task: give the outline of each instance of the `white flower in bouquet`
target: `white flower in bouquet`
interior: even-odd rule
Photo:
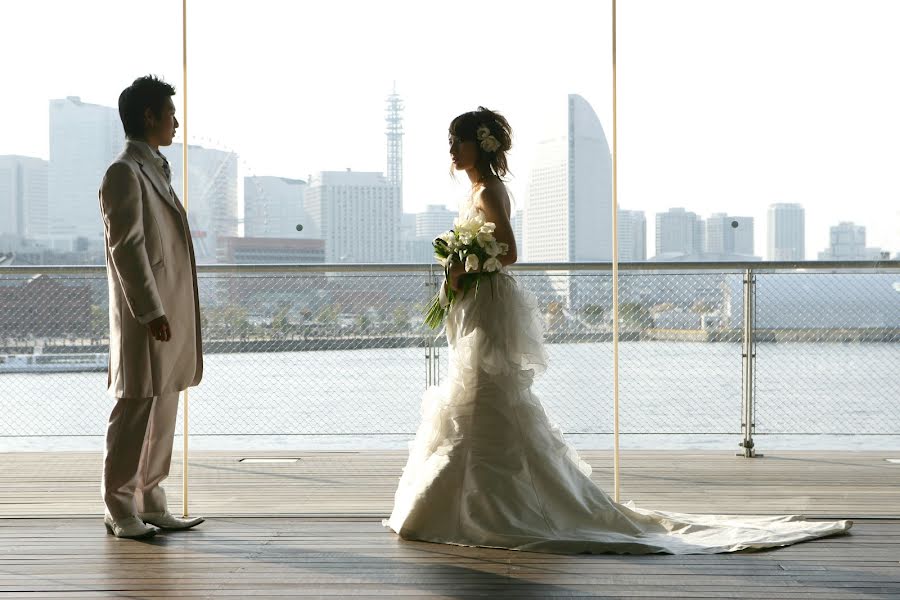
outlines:
[[[459,231],[459,243],[464,246],[468,246],[474,241],[476,234],[466,229],[462,229],[464,230]]]
[[[437,250],[439,247],[439,253],[435,253],[435,257],[439,262],[449,253],[453,253],[458,250],[459,244],[453,231],[449,231],[440,235],[434,239],[433,244]]]
[[[489,243],[483,246],[488,256],[492,258],[497,256],[501,254],[501,244],[495,240],[491,240]]]
[[[473,254],[469,254],[465,259],[465,268],[466,272],[477,271],[479,268],[479,260],[477,256]]]
[[[485,224],[484,218],[481,214],[477,214],[472,217],[467,219],[457,217],[454,221],[454,230],[458,233],[461,231],[468,231],[476,234]]]
[[[494,243],[495,239],[493,235],[489,232],[479,231],[476,235],[476,240],[479,245],[484,248],[487,248],[488,244]]]
[[[498,271],[502,268],[502,264],[498,258],[492,256],[485,261],[482,267],[483,271],[489,272],[493,272]]]

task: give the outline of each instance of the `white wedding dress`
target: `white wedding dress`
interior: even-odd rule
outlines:
[[[397,490],[392,515],[384,524],[405,539],[555,553],[702,554],[781,546],[846,531],[852,526],[850,521],[812,522],[793,516],[737,516],[682,514],[642,509],[615,503],[589,478],[591,468],[564,439],[559,429],[552,424],[531,388],[534,377],[545,371],[547,361],[542,342],[542,322],[534,296],[519,287],[514,277],[504,270],[475,294],[471,292],[453,305],[445,323],[450,352],[449,377],[445,382],[424,392],[421,421]],[[471,200],[461,211],[461,217],[474,210]]]

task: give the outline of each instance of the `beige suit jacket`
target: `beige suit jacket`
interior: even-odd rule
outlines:
[[[186,213],[157,165],[149,146],[129,140],[125,149],[106,171],[99,193],[100,206],[104,224],[109,288],[110,340],[108,392],[117,398],[146,398],[183,390],[200,382],[203,369],[198,291],[194,251]],[[171,325],[172,338],[166,342],[156,341],[145,325],[163,314]]]

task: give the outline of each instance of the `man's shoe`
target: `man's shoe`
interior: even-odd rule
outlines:
[[[157,534],[159,529],[151,525],[147,525],[135,516],[130,516],[116,521],[109,516],[104,516],[104,523],[108,533],[118,538],[131,539],[146,539],[151,538]]]
[[[180,518],[173,515],[167,511],[162,512],[148,513],[139,513],[138,517],[145,523],[155,526],[161,529],[173,531],[190,529],[203,522],[205,519],[201,517],[196,517],[188,519]]]

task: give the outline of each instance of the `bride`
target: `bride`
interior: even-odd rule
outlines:
[[[790,516],[759,517],[681,514],[635,508],[613,502],[589,477],[591,470],[550,421],[531,387],[534,378],[545,370],[547,361],[542,342],[542,322],[534,296],[521,289],[506,267],[517,260],[516,241],[509,221],[510,199],[502,178],[508,173],[507,154],[511,146],[511,129],[504,116],[481,107],[456,117],[449,126],[450,152],[455,170],[465,171],[471,182],[471,195],[460,211],[462,219],[479,215],[496,225],[495,239],[508,245],[508,253],[499,257],[504,267],[491,278],[490,289],[458,295],[445,320],[450,354],[449,377],[443,384],[425,391],[420,424],[396,492],[393,512],[384,524],[405,539],[463,545],[562,553],[650,553],[701,554],[780,546],[847,531],[850,521],[813,522]],[[465,268],[458,262],[452,264],[448,284],[461,292]]]

